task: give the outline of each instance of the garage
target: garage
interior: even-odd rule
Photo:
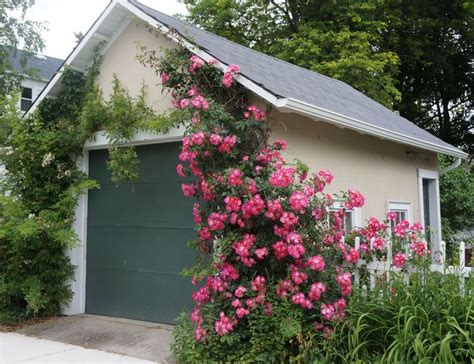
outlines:
[[[138,183],[117,186],[111,182],[110,174],[106,165],[108,154],[107,150],[93,150],[89,152],[89,176],[100,183],[101,189],[89,191],[88,200],[86,294],[86,313],[166,323],[172,323],[182,309],[191,307],[191,295],[193,288],[189,280],[180,276],[180,271],[194,263],[195,253],[186,243],[193,238],[192,200],[184,197],[181,191],[182,181],[175,171],[179,147],[179,143],[164,143],[137,147],[137,152],[140,162],[140,177]]]

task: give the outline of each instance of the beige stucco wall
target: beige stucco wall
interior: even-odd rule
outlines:
[[[270,114],[270,125],[272,129],[272,138],[283,138],[288,141],[289,149],[286,155],[289,162],[297,158],[308,164],[313,172],[323,169],[330,169],[335,177],[333,184],[327,191],[337,192],[351,188],[361,191],[366,197],[366,205],[361,209],[362,221],[372,216],[382,217],[386,214],[387,201],[410,202],[413,221],[420,221],[417,168],[437,170],[435,154],[348,130],[292,113],[283,113],[273,110]],[[155,110],[162,112],[170,108],[170,96],[162,93],[160,81],[151,69],[145,67],[136,60],[137,42],[155,50],[175,46],[174,44],[144,27],[136,22],[132,22],[105,54],[98,82],[106,95],[111,93],[112,74],[116,73],[132,95],[137,95],[143,81],[149,86],[147,101]]]
[[[282,138],[288,141],[287,160],[300,159],[307,164],[313,172],[323,169],[329,169],[334,175],[334,180],[328,191],[334,193],[351,188],[358,190],[366,196],[366,205],[361,209],[362,221],[372,216],[381,218],[385,215],[388,201],[405,202],[411,202],[413,221],[419,221],[420,217],[418,179],[417,168],[437,170],[436,154],[424,151],[407,146],[383,140],[347,129],[341,129],[325,122],[315,120],[293,113],[283,113],[273,110],[270,114],[270,123],[272,130],[272,139]]]
[[[168,48],[175,47],[175,43],[168,40],[163,36],[154,31],[150,31],[143,22],[136,21],[132,21],[104,54],[102,63],[100,68],[101,72],[97,80],[106,98],[111,94],[113,77],[114,72],[118,78],[129,91],[132,96],[138,95],[144,82],[147,87],[147,93],[146,100],[148,105],[158,112],[163,112],[169,109],[171,99],[169,93],[162,93],[162,89],[160,77],[156,75],[152,69],[141,64],[137,59],[137,55],[140,51],[137,46],[144,46],[151,50],[160,51],[161,48]]]

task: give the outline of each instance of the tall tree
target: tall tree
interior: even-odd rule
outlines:
[[[400,71],[397,76],[401,98],[395,107],[403,116],[450,143],[463,148],[473,154],[474,136],[472,132],[474,125],[473,113],[474,101],[474,70],[471,63],[474,59],[474,2],[462,0],[399,0],[389,6],[388,11],[393,14],[390,30],[385,36],[384,48],[394,51],[400,57]]]
[[[398,111],[404,116],[448,142],[473,152],[473,71],[470,64],[474,59],[474,47],[473,22],[474,6],[472,0],[368,0],[364,1],[342,0],[184,0],[190,13],[188,19],[206,29],[240,43],[288,61],[344,81],[385,105]]]
[[[20,64],[25,69],[28,57],[41,51],[44,45],[40,32],[44,27],[42,23],[29,20],[25,18],[26,13],[29,8],[34,5],[34,0],[0,0],[0,98],[10,95],[18,88],[21,82],[22,74],[28,70],[18,70],[13,67],[11,60],[15,56],[18,49],[23,49],[20,58]]]

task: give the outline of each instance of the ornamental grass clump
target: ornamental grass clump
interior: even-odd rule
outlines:
[[[350,267],[358,261],[358,255],[342,241],[344,210],[362,207],[365,198],[358,192],[352,190],[337,197],[344,201],[344,209],[332,212],[333,197],[323,191],[332,181],[333,175],[325,169],[309,176],[308,169],[302,162],[286,163],[281,152],[287,148],[284,140],[269,142],[265,111],[250,101],[250,96],[236,84],[235,78],[240,72],[238,65],[229,65],[222,75],[214,60],[208,62],[182,51],[171,51],[167,57],[159,59],[151,52],[146,55],[146,62],[154,64],[166,88],[170,89],[174,106],[188,122],[176,172],[183,177],[192,179],[192,183],[183,183],[182,188],[185,195],[197,200],[193,212],[198,238],[192,243],[202,254],[202,260],[190,271],[197,288],[192,297],[196,305],[190,316],[182,316],[176,329],[173,349],[179,361],[225,361],[240,360],[278,361],[305,355],[311,345],[330,333],[335,322],[344,319],[347,299],[352,290]]]

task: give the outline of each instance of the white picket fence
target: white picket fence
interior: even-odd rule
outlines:
[[[378,281],[382,280],[390,281],[390,275],[395,272],[403,274],[403,280],[408,285],[410,280],[410,276],[415,273],[419,274],[423,272],[417,267],[408,265],[405,269],[398,268],[392,265],[392,249],[391,242],[387,240],[387,258],[385,261],[377,260],[367,262],[363,259],[358,262],[357,267],[354,271],[354,286],[365,289],[374,289]],[[455,274],[460,279],[460,289],[464,291],[466,280],[474,276],[474,269],[470,267],[466,267],[465,256],[466,247],[464,242],[459,243],[459,262],[458,266],[450,266],[446,265],[446,244],[443,240],[440,247],[440,251],[435,254],[436,258],[429,267],[432,272],[439,272],[443,274]],[[368,282],[361,282],[361,274],[363,271],[368,277]],[[358,251],[360,247],[360,238],[355,238],[355,247]],[[373,239],[370,244],[373,245]]]

